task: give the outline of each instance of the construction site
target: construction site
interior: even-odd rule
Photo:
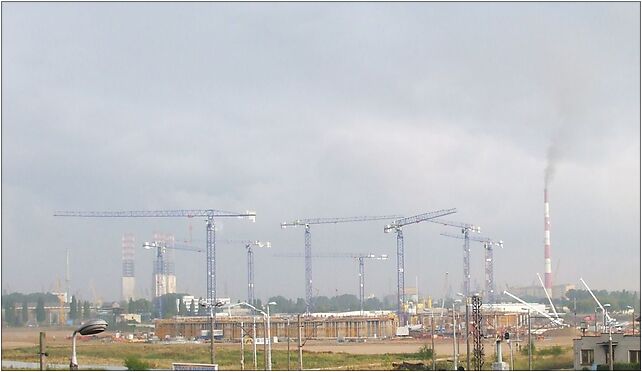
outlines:
[[[2,212],[2,369],[189,370],[621,370],[640,368],[640,151],[639,60],[640,2],[537,3],[357,2],[153,2],[2,3],[4,94],[2,186],[6,196]]]
[[[152,327],[139,332],[118,334],[124,340],[183,344],[189,342],[227,345],[236,343],[253,345],[256,354],[257,345],[275,346],[296,340],[296,348],[301,350],[308,341],[317,348],[324,344],[378,344],[403,340],[430,340],[432,349],[445,342],[453,342],[453,352],[443,360],[468,369],[481,369],[490,352],[498,357],[491,367],[502,370],[509,367],[502,360],[501,343],[506,342],[520,351],[523,343],[530,344],[533,338],[542,341],[546,332],[558,330],[567,336],[579,336],[580,330],[578,323],[554,308],[553,299],[559,300],[573,285],[553,285],[551,266],[550,222],[548,191],[544,189],[544,279],[537,273],[540,286],[530,289],[515,288],[514,292],[531,297],[535,294],[544,294],[549,304],[529,303],[509,291],[497,292],[494,274],[496,247],[504,248],[504,241],[480,235],[480,226],[441,218],[458,212],[455,208],[428,212],[408,217],[396,215],[298,219],[280,224],[282,229],[299,227],[303,230],[304,254],[274,254],[279,258],[300,257],[304,259],[305,285],[305,309],[297,314],[277,312],[270,315],[270,308],[279,304],[271,302],[261,307],[255,295],[254,248],[271,248],[270,241],[215,239],[215,220],[225,218],[256,219],[256,212],[232,212],[213,210],[122,211],[116,212],[55,212],[56,217],[133,218],[158,217],[204,217],[207,240],[205,250],[177,242],[173,234],[155,233],[152,240],[138,243],[132,233],[124,233],[122,239],[122,269],[121,300],[132,300],[135,284],[135,248],[137,244],[154,253],[151,299],[153,310],[148,319],[153,322]],[[365,270],[367,262],[389,260],[388,256],[369,253],[312,253],[312,227],[317,225],[367,222],[386,220],[383,232],[396,234],[396,310],[364,310],[366,281]],[[423,222],[437,224],[454,230],[442,232],[442,236],[461,240],[463,250],[461,292],[453,295],[446,272],[443,297],[439,300],[420,297],[417,289],[405,286],[404,228]],[[358,264],[359,311],[316,313],[312,274],[313,260],[324,258],[354,259]],[[232,303],[231,298],[216,297],[216,243],[241,246],[245,248],[247,291],[245,300]],[[205,298],[186,295],[176,299],[176,307],[162,299],[177,292],[177,283],[172,253],[179,250],[206,253],[207,289]],[[484,288],[479,291],[471,291],[471,244],[481,244],[483,248]],[[102,313],[123,324],[137,325],[145,322],[140,314],[130,314],[116,303],[111,309],[105,308]],[[602,333],[615,322],[604,309],[601,321]],[[191,315],[166,315],[184,311],[188,305]],[[594,321],[597,334],[599,320],[595,316]],[[61,298],[61,310],[68,300]],[[464,343],[466,352],[459,348],[460,343]],[[630,327],[632,335],[635,331],[634,322]],[[508,298],[517,302],[499,301]],[[213,353],[211,363],[216,364]],[[590,293],[590,288],[580,279]],[[593,296],[600,308],[601,303]],[[61,315],[60,324],[65,323]]]

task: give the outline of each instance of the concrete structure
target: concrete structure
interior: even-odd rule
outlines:
[[[318,317],[306,316],[301,318],[303,338],[326,339],[367,338],[385,338],[394,336],[397,323],[395,315],[363,316],[353,316],[341,317],[336,316]],[[173,337],[180,336],[188,338],[199,338],[203,331],[209,330],[210,318],[204,315],[203,317],[175,317],[171,319],[160,319],[155,322],[155,334],[162,339],[168,336]],[[253,316],[228,316],[224,313],[218,313],[216,320],[216,329],[222,330],[223,340],[240,340],[240,324],[242,321],[246,325],[253,323]],[[271,316],[270,325],[270,335],[279,338],[291,337],[296,338],[298,334],[297,319],[295,315],[290,315],[290,324],[288,329],[286,315]],[[264,337],[263,316],[255,316],[257,337]]]
[[[574,367],[575,370],[581,370],[584,368],[592,369],[594,365],[609,365],[609,333],[604,333],[600,335],[590,336],[584,336],[578,339],[573,339]],[[640,335],[627,335],[620,333],[612,333],[613,343],[614,363],[640,363]]]
[[[132,322],[141,323],[141,315],[139,314],[134,314],[122,313],[124,314],[119,314],[116,318],[116,322],[119,323],[123,322],[127,323],[128,322]]]
[[[135,251],[135,238],[133,234],[127,233],[123,234],[121,242],[122,246],[122,266],[121,289],[121,300],[128,301],[130,298],[135,300],[135,267],[134,263]]]

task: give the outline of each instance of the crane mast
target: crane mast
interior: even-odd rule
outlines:
[[[252,305],[256,305],[255,303],[254,284],[254,256],[253,247],[264,247],[270,248],[272,243],[268,242],[245,240],[222,240],[221,242],[232,244],[235,243],[244,244],[247,252],[247,275],[248,287],[247,302]]]
[[[360,310],[361,315],[363,315],[365,298],[365,259],[383,260],[387,260],[388,256],[384,254],[380,255],[376,255],[372,253],[365,254],[361,253],[329,253],[327,254],[320,254],[314,255],[311,257],[320,258],[352,258],[358,260],[359,268],[359,288]],[[280,254],[275,257],[303,257],[299,254]]]
[[[214,209],[182,209],[180,210],[166,210],[112,211],[60,211],[54,212],[54,216],[65,217],[85,217],[108,218],[142,218],[173,217],[204,217],[206,221],[206,270],[207,276],[206,297],[208,304],[214,304],[216,301],[216,260],[215,237],[215,218],[227,218],[231,217],[242,218],[247,218],[254,222],[257,214],[251,210],[244,213],[240,213]]]
[[[460,228],[464,235],[463,258],[463,271],[464,275],[463,290],[464,295],[467,297],[470,295],[470,253],[469,236],[469,232],[475,232],[479,233],[481,231],[481,227],[470,224],[439,219],[431,219],[430,222],[438,224]]]
[[[425,221],[435,218],[451,214],[456,213],[456,208],[433,211],[409,217],[400,218],[393,221],[384,227],[384,233],[395,231],[397,235],[397,313],[400,325],[405,325],[405,314],[403,310],[403,305],[405,302],[405,288],[404,257],[404,244],[402,227],[411,224],[419,223]]]
[[[488,303],[495,303],[496,299],[494,276],[494,269],[493,248],[494,246],[503,247],[503,240],[496,241],[490,238],[475,236],[458,235],[447,233],[441,233],[440,235],[453,238],[470,240],[483,243],[485,256],[485,286],[488,298]]]
[[[324,218],[317,218],[299,219],[289,222],[285,222],[281,223],[281,228],[304,226],[305,230],[304,235],[305,269],[305,287],[306,313],[309,314],[312,307],[312,260],[311,237],[310,225],[319,224],[332,224],[352,222],[359,222],[399,218],[401,216],[395,215],[387,215],[383,216],[366,216],[346,217]]]

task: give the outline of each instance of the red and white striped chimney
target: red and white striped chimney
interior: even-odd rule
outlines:
[[[544,244],[545,266],[545,286],[546,290],[551,297],[552,295],[552,283],[551,260],[551,255],[550,232],[550,223],[549,206],[547,188],[545,186],[544,193],[545,223],[545,237]]]

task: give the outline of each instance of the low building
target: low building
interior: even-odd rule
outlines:
[[[137,323],[141,323],[141,315],[139,314],[130,314],[124,313],[116,316],[116,322],[119,323],[130,323],[134,322]]]
[[[609,333],[603,333],[599,335],[583,336],[578,339],[573,339],[574,363],[574,369],[577,370],[587,369],[592,370],[598,365],[608,365],[610,361],[609,344]],[[640,363],[640,335],[626,335],[622,333],[613,333],[612,336],[614,363]]]

